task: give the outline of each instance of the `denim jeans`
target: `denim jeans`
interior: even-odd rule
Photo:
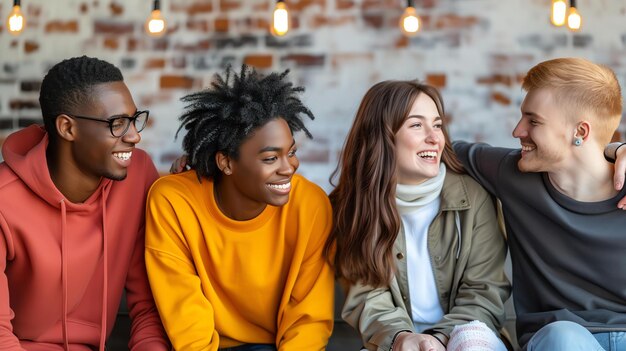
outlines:
[[[219,349],[219,350],[224,351],[275,351],[278,349],[274,346],[276,345],[268,344],[245,344],[239,346]]]
[[[617,331],[617,332],[590,333],[587,329],[576,323],[565,321],[557,321],[549,324],[540,329],[530,340],[525,349],[527,351],[622,351],[626,351],[626,332]]]

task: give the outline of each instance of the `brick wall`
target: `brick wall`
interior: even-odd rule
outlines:
[[[17,39],[6,32],[4,21],[10,10],[10,0],[0,4],[0,142],[11,131],[39,120],[38,92],[41,79],[49,67],[63,58],[85,54],[108,60],[121,68],[139,108],[150,108],[154,123],[143,133],[142,147],[149,151],[160,170],[166,171],[172,158],[181,153],[179,140],[173,140],[182,106],[179,97],[207,85],[212,75],[230,64],[237,66],[244,62],[266,70],[292,69],[293,82],[306,86],[305,100],[318,118],[307,125],[316,137],[313,141],[300,139],[301,172],[329,190],[327,179],[336,164],[338,154],[361,96],[373,83],[385,79],[419,78],[440,87],[452,122],[451,131],[454,138],[485,141],[504,146],[517,146],[510,133],[519,116],[519,105],[523,97],[519,82],[524,73],[536,63],[553,57],[578,56],[608,65],[616,71],[622,85],[626,87],[626,0],[578,0],[578,6],[584,21],[583,31],[576,34],[549,25],[549,0],[414,0],[425,25],[422,33],[410,39],[403,38],[396,25],[402,12],[403,0],[287,0],[295,27],[285,38],[275,39],[267,31],[273,0],[162,0],[162,11],[168,22],[168,34],[158,40],[143,33],[143,25],[150,12],[151,1],[91,0],[22,0],[29,27]]]

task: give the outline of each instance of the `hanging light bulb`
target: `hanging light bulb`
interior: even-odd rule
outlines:
[[[6,25],[10,34],[19,35],[23,30],[25,26],[25,20],[20,7],[20,0],[14,0],[14,4],[12,10],[8,16]]]
[[[576,4],[575,0],[571,0],[571,4],[567,18],[567,24],[568,28],[572,31],[578,31],[581,29],[582,23],[582,18],[578,12],[576,8]]]
[[[289,14],[286,5],[283,0],[277,0],[273,13],[272,20],[272,24],[270,30],[273,36],[282,36],[286,34],[289,30],[290,23],[289,22]]]
[[[567,8],[567,4],[565,0],[552,0],[551,21],[552,24],[559,27],[564,25],[566,20]]]
[[[158,37],[162,36],[165,32],[166,27],[166,23],[161,14],[160,7],[160,0],[154,0],[154,4],[153,9],[150,16],[146,22],[145,27],[147,33],[152,36]]]
[[[407,0],[407,6],[403,14],[400,19],[400,27],[402,31],[405,36],[412,36],[416,35],[420,28],[420,20],[417,14],[415,9],[412,5],[412,0]]]

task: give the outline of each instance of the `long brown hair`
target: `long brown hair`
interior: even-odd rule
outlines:
[[[436,88],[416,81],[383,81],[370,88],[362,100],[344,145],[338,165],[331,176],[331,184],[339,172],[338,182],[330,197],[333,214],[333,227],[325,248],[326,256],[334,263],[337,276],[346,279],[352,283],[360,282],[368,285],[380,286],[388,284],[395,270],[392,249],[400,228],[400,218],[395,204],[396,181],[396,163],[395,136],[409,114],[411,108],[419,94],[423,93],[432,98],[436,105],[440,115],[445,121],[442,99]],[[442,160],[449,170],[459,173],[464,172],[463,167],[454,154],[444,123],[445,146],[442,155]]]

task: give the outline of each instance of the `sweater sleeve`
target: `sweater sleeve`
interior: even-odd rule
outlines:
[[[500,166],[506,156],[511,153],[514,149],[499,148],[481,143],[469,143],[461,141],[454,141],[453,148],[457,156],[470,176],[474,179],[490,193],[498,197],[497,181],[498,179]]]
[[[402,307],[395,304],[390,287],[381,287],[375,288],[371,286],[357,283],[350,286],[342,312],[342,318],[349,324],[357,330],[361,337],[364,345],[369,350],[388,351],[391,347],[394,336],[401,331],[414,331],[413,324],[406,310]],[[390,284],[397,285],[395,276]]]
[[[127,301],[130,315],[132,321],[129,348],[132,351],[170,350],[169,343],[161,322],[159,315],[154,302],[147,276],[144,257],[145,237],[144,227],[142,226],[139,231],[130,264],[126,282]],[[148,189],[158,176],[158,174],[155,167],[147,155],[144,157],[144,165],[141,169],[146,180],[145,184],[146,188],[144,194],[146,194]]]
[[[443,318],[441,322],[436,324],[433,331],[442,333],[449,336],[454,326],[477,320],[483,322],[496,333],[503,324],[505,316],[504,303],[510,294],[510,284],[504,273],[504,266],[506,254],[506,245],[497,223],[492,199],[482,190],[477,201],[477,209],[473,221],[474,225],[471,235],[471,246],[461,279],[453,306]]]
[[[333,327],[334,285],[334,274],[323,253],[324,245],[330,231],[332,219],[332,214],[329,201],[325,194],[319,188],[321,202],[318,202],[318,207],[308,207],[316,210],[311,222],[301,226],[300,230],[310,231],[309,239],[302,264],[297,275],[287,303],[278,319],[277,344],[279,351],[302,350],[325,350]],[[307,213],[298,215],[311,216]],[[309,201],[313,202],[310,196]],[[298,236],[303,234],[298,232]]]
[[[164,183],[157,182],[148,195],[146,219],[146,266],[154,297],[166,331],[174,348],[178,350],[197,350],[214,351],[218,350],[220,339],[215,326],[213,307],[203,293],[200,278],[197,274],[188,248],[181,223],[194,215],[190,212],[187,218],[182,211],[191,211],[186,204],[180,203],[178,196],[171,187]]]
[[[25,350],[20,345],[18,338],[14,335],[11,321],[14,317],[14,313],[10,306],[9,289],[7,277],[5,271],[9,257],[10,233],[6,222],[0,213],[0,300],[0,350],[15,351]]]

